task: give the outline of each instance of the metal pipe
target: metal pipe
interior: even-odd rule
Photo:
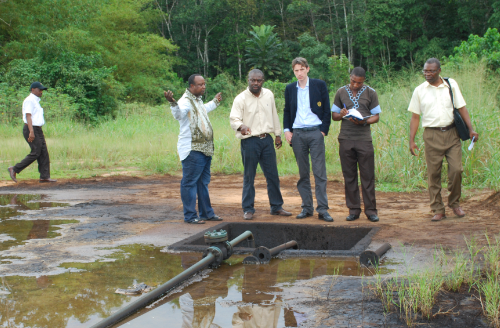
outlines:
[[[263,246],[256,248],[252,254],[252,255],[260,261],[260,263],[266,263],[270,261],[272,257],[278,254],[282,251],[289,248],[293,248],[298,249],[297,242],[293,240],[288,242],[270,249],[267,248]],[[244,263],[246,259],[247,264],[253,264],[253,259],[249,258],[245,258]]]
[[[391,249],[391,245],[389,243],[385,243],[375,251],[364,251],[360,256],[360,264],[367,266],[373,265],[374,266],[378,266],[380,259],[387,251]]]
[[[229,241],[229,245],[230,243],[232,247],[234,247],[238,244],[247,239],[249,239],[252,243],[252,248],[255,248],[255,240],[251,231],[246,231],[231,241]]]
[[[105,328],[117,323],[157,299],[188,278],[211,264],[215,261],[222,261],[222,251],[217,247],[213,246],[208,248],[203,259],[198,262],[170,280],[121,309],[102,321],[92,326],[91,328]],[[231,241],[226,242],[231,248],[249,238],[252,242],[253,247],[255,247],[255,241],[252,232],[246,231]]]
[[[296,241],[295,240],[291,240],[293,241],[290,241],[281,245],[275,247],[269,250],[271,254],[271,256],[275,256],[276,255],[283,250],[290,248],[298,249],[298,245]]]
[[[160,297],[171,289],[210,264],[216,257],[210,252],[208,255],[198,262],[173,278],[160,286],[119,310],[107,318],[91,327],[92,328],[106,328],[122,320]]]

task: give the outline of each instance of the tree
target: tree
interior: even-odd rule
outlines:
[[[264,25],[259,26],[252,26],[253,31],[249,31],[252,38],[247,40],[246,51],[247,63],[254,68],[257,68],[263,71],[266,77],[273,77],[282,73],[279,68],[280,64],[280,54],[282,46],[279,38],[278,38],[276,33],[272,33],[275,26]]]

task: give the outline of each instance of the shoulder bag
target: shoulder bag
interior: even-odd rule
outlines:
[[[449,91],[453,107],[455,125],[460,138],[463,141],[470,139],[470,134],[469,129],[465,123],[457,108],[455,107],[454,102],[453,94],[451,85],[448,78],[444,77],[446,78],[443,78],[449,86]]]

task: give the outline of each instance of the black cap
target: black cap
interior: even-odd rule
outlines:
[[[30,87],[30,92],[33,88],[37,88],[41,90],[47,90],[48,88],[44,86],[39,82],[33,82]]]

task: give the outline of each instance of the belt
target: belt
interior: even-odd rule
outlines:
[[[270,134],[266,133],[262,133],[264,134],[257,135],[252,137],[257,137],[261,139],[267,138],[266,137]]]
[[[32,125],[33,128],[41,128],[41,126],[36,126]],[[26,126],[28,126],[28,124],[26,123],[23,124]]]
[[[299,128],[295,128],[292,130],[307,131],[312,131],[319,130],[320,127],[319,126],[315,126],[313,127]]]
[[[427,127],[426,129],[438,130],[444,132],[449,130],[455,127],[456,126],[455,123],[452,123],[451,125],[444,127]]]

